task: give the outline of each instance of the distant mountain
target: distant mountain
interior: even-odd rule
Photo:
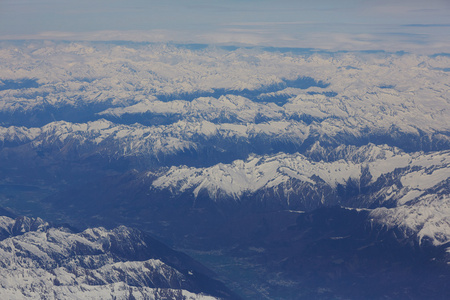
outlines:
[[[119,297],[163,297],[162,287],[171,295],[226,297],[233,295],[212,281],[206,283],[188,273],[197,268],[177,264],[150,246],[149,237],[137,230],[117,226],[126,225],[146,232],[186,252],[214,270],[227,285],[247,299],[364,299],[369,298],[446,299],[450,242],[450,96],[448,72],[450,59],[447,55],[418,55],[410,53],[319,52],[276,51],[272,49],[204,47],[197,49],[164,44],[78,42],[0,41],[0,205],[6,208],[1,233],[6,262],[12,266],[23,256],[28,259],[15,269],[4,268],[5,276],[28,276],[21,293],[32,293],[35,283],[43,293],[50,293],[49,286],[62,296],[69,291],[97,293],[120,291]],[[77,233],[34,219],[16,219],[14,214],[40,217],[86,229]],[[121,246],[108,247],[113,239],[133,248],[129,258]],[[121,277],[126,273],[135,274],[132,284]],[[91,257],[95,253],[106,259],[99,262]],[[12,289],[18,286],[12,280],[5,283]],[[25,246],[12,253],[13,245]],[[165,284],[161,287],[149,283],[155,281]],[[174,281],[167,280],[166,271]]]
[[[370,210],[370,217],[380,224],[403,229],[407,235],[416,235],[438,244],[446,244],[450,239],[450,225],[447,220],[449,167],[449,151],[405,153],[399,149],[386,146],[369,145],[360,147],[344,146],[327,150],[318,144],[304,154],[281,154],[262,156],[251,156],[246,160],[238,160],[228,164],[218,164],[211,167],[199,168],[182,166],[150,172],[131,172],[124,175],[106,177],[97,182],[92,182],[64,193],[50,197],[46,200],[60,210],[75,206],[70,213],[94,216],[111,214],[105,221],[120,218],[132,222],[133,218],[149,219],[156,224],[160,221],[184,222],[193,217],[192,222],[197,222],[193,216],[199,214],[198,218],[207,219],[218,214],[225,218],[228,214],[278,211],[283,210],[310,211],[326,206],[338,206]],[[191,227],[181,226],[182,234],[187,234]],[[192,211],[192,216],[186,215],[184,211]]]

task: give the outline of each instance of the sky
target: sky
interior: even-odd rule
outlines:
[[[285,47],[318,48],[332,50],[395,50],[445,52],[450,52],[450,0],[271,0],[93,0],[0,0],[0,39],[121,40],[158,42],[199,43],[229,45],[249,45]]]

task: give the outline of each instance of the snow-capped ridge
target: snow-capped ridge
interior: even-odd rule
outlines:
[[[122,226],[112,230],[101,228],[91,228],[79,233],[73,233],[68,230],[42,226],[49,225],[40,219],[20,218],[15,220],[5,217],[0,217],[1,229],[15,227],[14,222],[23,224],[28,231],[8,237],[0,241],[0,272],[2,279],[0,286],[0,296],[6,298],[17,297],[23,299],[37,299],[45,297],[80,299],[93,299],[106,298],[129,299],[130,294],[139,299],[159,299],[159,293],[175,297],[186,297],[186,299],[206,299],[210,300],[219,298],[203,294],[201,284],[195,277],[190,275],[184,270],[177,270],[175,266],[164,263],[164,248],[159,243],[156,248],[162,253],[153,252],[150,242],[157,243],[135,230]],[[183,266],[185,258],[180,256],[177,261],[180,267],[189,268],[189,265]],[[226,291],[220,289],[216,291],[227,297]],[[40,226],[31,226],[40,222]],[[152,258],[151,255],[161,256]],[[169,255],[178,255],[174,252]]]
[[[258,191],[286,185],[293,180],[305,183],[313,186],[322,182],[334,189],[339,185],[345,186],[350,181],[362,183],[363,176],[371,176],[365,185],[375,184],[380,177],[393,172],[398,169],[406,169],[405,173],[400,179],[403,185],[401,189],[409,189],[413,190],[419,188],[423,191],[438,184],[450,176],[450,156],[448,151],[438,152],[428,154],[418,153],[408,154],[397,149],[386,146],[367,145],[359,149],[352,146],[345,148],[337,149],[336,153],[342,156],[340,160],[322,161],[314,161],[301,154],[281,154],[261,156],[251,155],[245,160],[236,160],[229,164],[219,164],[206,168],[182,167],[171,167],[165,174],[161,174],[152,184],[153,189],[168,189],[176,194],[191,191],[196,198],[202,190],[206,191],[211,199],[218,200],[223,195],[227,195],[233,199],[238,199],[246,193],[254,193]],[[284,189],[288,193],[298,193],[299,191]],[[422,182],[417,177],[425,178]],[[397,199],[400,203],[406,200]],[[417,167],[419,171],[410,169]],[[313,149],[318,149],[318,144]],[[348,160],[343,160],[344,156]]]

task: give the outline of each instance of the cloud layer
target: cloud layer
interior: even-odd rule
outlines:
[[[279,1],[257,0],[237,1],[195,0],[187,2],[179,0],[165,1],[155,1],[133,0],[128,1],[112,0],[78,1],[74,2],[51,0],[5,0],[0,3],[0,39],[55,39],[78,40],[121,40],[163,42],[235,44],[289,47],[303,47],[322,48],[332,50],[403,50],[423,52],[450,52],[450,25],[447,18],[450,13],[450,4],[445,0],[420,1],[410,0],[389,1],[381,0],[368,1],[360,0],[335,1],[329,0],[307,1],[297,1],[285,0]]]

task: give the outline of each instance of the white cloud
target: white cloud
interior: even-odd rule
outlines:
[[[291,0],[269,1],[242,1],[194,0],[187,2],[179,0],[170,1],[120,0],[98,0],[94,1],[82,0],[76,2],[52,0],[6,0],[0,2],[0,39],[18,39],[119,40],[163,42],[171,41],[179,42],[260,45],[266,46],[322,48],[343,50],[356,49],[396,49],[420,51],[450,51],[447,47],[450,42],[449,27],[424,27],[403,26],[410,24],[448,24],[448,15],[450,11],[450,2],[446,0],[421,1],[417,0],[375,0],[371,1],[359,0],[325,0],[295,1]]]
[[[68,32],[51,31],[32,35],[9,35],[0,36],[0,40],[22,40],[26,39],[49,40],[90,41],[113,41],[117,40],[139,42],[165,42],[188,43],[199,43],[225,45],[239,45],[285,47],[314,48],[334,51],[341,50],[374,50],[397,51],[408,51],[416,53],[430,54],[440,52],[450,52],[450,37],[402,33],[352,33],[330,32],[310,32],[293,34],[289,32],[280,33],[269,28],[232,27],[194,33],[188,31],[170,30],[155,30],[141,31],[137,30],[121,31]]]

